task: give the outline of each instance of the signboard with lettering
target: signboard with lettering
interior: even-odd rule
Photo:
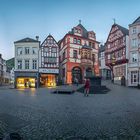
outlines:
[[[54,73],[58,74],[59,73],[59,69],[44,69],[40,68],[39,71],[41,73]]]

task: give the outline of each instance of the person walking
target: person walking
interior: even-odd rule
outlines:
[[[84,89],[85,87],[84,92],[84,96],[89,96],[90,83],[90,80],[88,79],[87,78],[85,84]]]

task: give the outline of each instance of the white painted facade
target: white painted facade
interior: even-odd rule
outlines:
[[[39,46],[39,42],[22,42],[20,43],[15,43],[15,71],[25,71],[29,72],[27,71],[37,72],[38,70],[38,54]],[[28,60],[29,60],[29,69],[27,68],[25,68],[25,61]],[[33,67],[33,60],[36,60],[36,67],[34,70]],[[18,67],[19,63],[18,62],[20,59],[22,63],[22,67],[20,68],[18,68],[19,66]],[[26,54],[25,52],[25,48],[29,47],[27,48],[29,48],[29,54]],[[21,49],[21,54],[18,54],[19,48]],[[33,54],[33,50],[35,49],[35,51]]]
[[[99,65],[100,75],[102,78],[103,79],[111,79],[111,71],[109,67],[107,65],[106,67],[105,60],[105,50],[104,49],[102,50],[99,49]]]
[[[13,85],[14,81],[14,69],[13,67],[10,71],[10,81]]]
[[[129,76],[128,86],[136,86],[140,85],[140,17],[136,19],[133,23],[129,25],[129,54],[128,58],[129,56],[128,72],[128,78]]]
[[[7,70],[6,60],[3,60],[3,84],[9,84],[10,80],[10,71]]]

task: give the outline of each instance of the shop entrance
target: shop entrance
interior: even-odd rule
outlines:
[[[56,86],[56,76],[52,74],[41,74],[40,78],[40,82],[41,86],[50,87]]]
[[[16,83],[16,87],[19,88],[35,88],[35,78],[30,78],[26,77],[28,78],[17,78]]]
[[[72,70],[72,83],[74,83],[75,79],[76,78],[77,78],[79,83],[82,83],[82,72],[80,67],[74,67]]]
[[[92,75],[92,69],[91,68],[87,68],[86,71],[86,77],[91,77]]]

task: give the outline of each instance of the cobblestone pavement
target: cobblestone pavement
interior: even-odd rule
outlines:
[[[78,140],[86,138],[88,140],[96,139],[102,140],[106,139],[115,140],[126,140],[130,139],[140,140],[140,90],[132,88],[129,88],[111,84],[110,82],[103,82],[112,90],[107,94],[101,94],[91,95],[88,97],[84,97],[82,93],[77,92],[73,94],[69,95],[54,94],[50,93],[52,89],[39,88],[38,90],[32,89],[18,90],[14,89],[10,89],[0,90],[0,137],[9,132],[18,132],[22,136],[24,140],[52,140],[57,138],[57,140],[61,140],[65,139],[70,140]]]

